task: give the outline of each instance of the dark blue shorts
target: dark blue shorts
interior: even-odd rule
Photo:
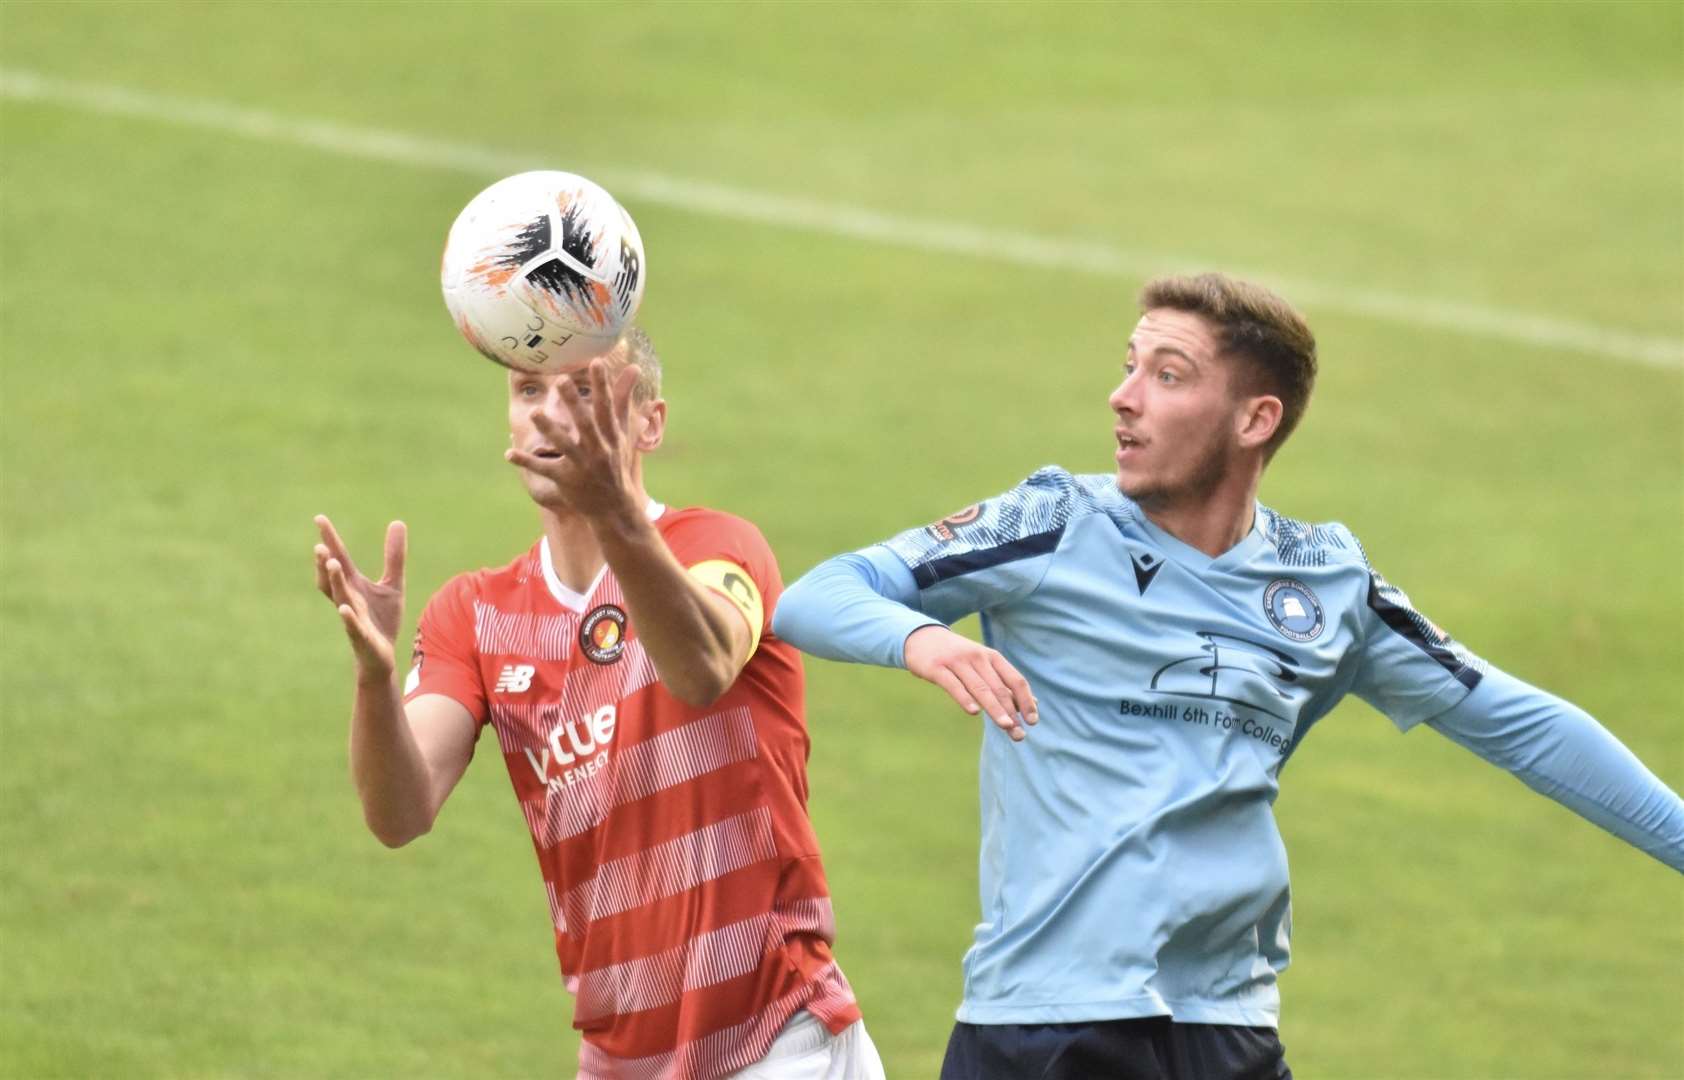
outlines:
[[[941,1072],[941,1080],[1292,1080],[1277,1033],[1274,1028],[1176,1023],[1164,1017],[1076,1023],[975,1025],[961,1022],[954,1026]]]

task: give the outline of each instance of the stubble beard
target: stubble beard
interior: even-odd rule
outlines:
[[[1192,461],[1184,476],[1154,483],[1151,479],[1142,480],[1132,491],[1120,473],[1117,480],[1117,489],[1144,510],[1157,512],[1179,506],[1195,505],[1208,501],[1221,486],[1230,469],[1228,447],[1218,440],[1212,440],[1201,449],[1197,458]]]

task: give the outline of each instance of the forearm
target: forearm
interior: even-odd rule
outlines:
[[[369,830],[387,846],[398,847],[429,831],[438,811],[431,772],[407,722],[393,675],[364,674],[359,670],[350,733],[350,757],[352,774]]]
[[[909,571],[893,561],[894,555],[885,553],[875,560],[862,554],[843,554],[818,565],[786,590],[774,616],[774,633],[804,651],[823,658],[904,668],[904,640],[922,626],[943,624],[908,605],[917,593]]]
[[[728,605],[715,601],[709,589],[691,576],[672,554],[648,517],[639,510],[594,523],[596,536],[622,590],[639,639],[655,667],[659,679],[674,696],[690,705],[708,706],[729,688],[740,668],[736,645],[750,634],[747,625]]]
[[[1527,785],[1674,868],[1684,871],[1684,802],[1650,771],[1614,736],[1579,708],[1493,669],[1463,703],[1428,722],[1431,727],[1489,761],[1508,770]]]

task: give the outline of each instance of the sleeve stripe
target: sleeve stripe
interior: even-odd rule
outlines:
[[[1386,625],[1417,647],[1469,690],[1477,688],[1483,675],[1475,668],[1461,662],[1453,652],[1427,638],[1415,623],[1409,610],[1389,601],[1380,593],[1377,579],[1371,574],[1367,600],[1370,607]]]
[[[1056,529],[1024,537],[990,548],[968,551],[927,562],[911,568],[916,583],[920,589],[927,589],[943,581],[1006,563],[1029,558],[1050,552],[1057,548],[1064,531],[1064,525],[1060,524]]]

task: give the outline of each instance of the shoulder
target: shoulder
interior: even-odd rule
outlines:
[[[1373,572],[1360,542],[1348,527],[1339,522],[1309,523],[1288,517],[1266,506],[1259,506],[1263,530],[1282,564],[1293,567],[1327,567],[1348,566],[1366,573]]]
[[[1060,530],[1073,518],[1103,511],[1104,492],[1110,486],[1107,477],[1100,475],[1076,475],[1059,466],[1046,466],[1037,470],[1015,487],[992,499],[979,503],[943,520],[947,523],[966,516],[977,525],[974,531],[993,533],[1004,539],[1013,539]],[[941,523],[928,527],[937,533]]]
[[[738,534],[760,536],[760,530],[749,520],[728,512],[705,507],[692,506],[681,508],[666,508],[655,521],[657,530],[664,535],[697,533]]]
[[[427,606],[429,612],[437,611],[441,614],[471,614],[475,603],[482,601],[491,601],[527,587],[532,580],[542,580],[542,560],[539,542],[504,566],[466,571],[454,575],[435,591]]]
[[[656,528],[674,557],[687,566],[698,562],[719,559],[731,561],[765,579],[763,587],[778,578],[777,561],[769,543],[756,525],[744,518],[727,512],[701,507],[689,507],[681,509],[667,509],[655,520]]]
[[[907,531],[888,542],[888,547],[910,566],[959,553],[1013,547],[1043,552],[1055,546],[1072,519],[1107,511],[1107,490],[1116,491],[1104,475],[1078,476],[1058,466],[1045,466],[1005,493],[966,507],[924,527]]]
[[[655,521],[656,529],[674,550],[682,546],[696,544],[721,545],[744,545],[756,550],[770,548],[759,528],[752,522],[735,514],[704,507],[688,507],[678,509],[668,508]]]

